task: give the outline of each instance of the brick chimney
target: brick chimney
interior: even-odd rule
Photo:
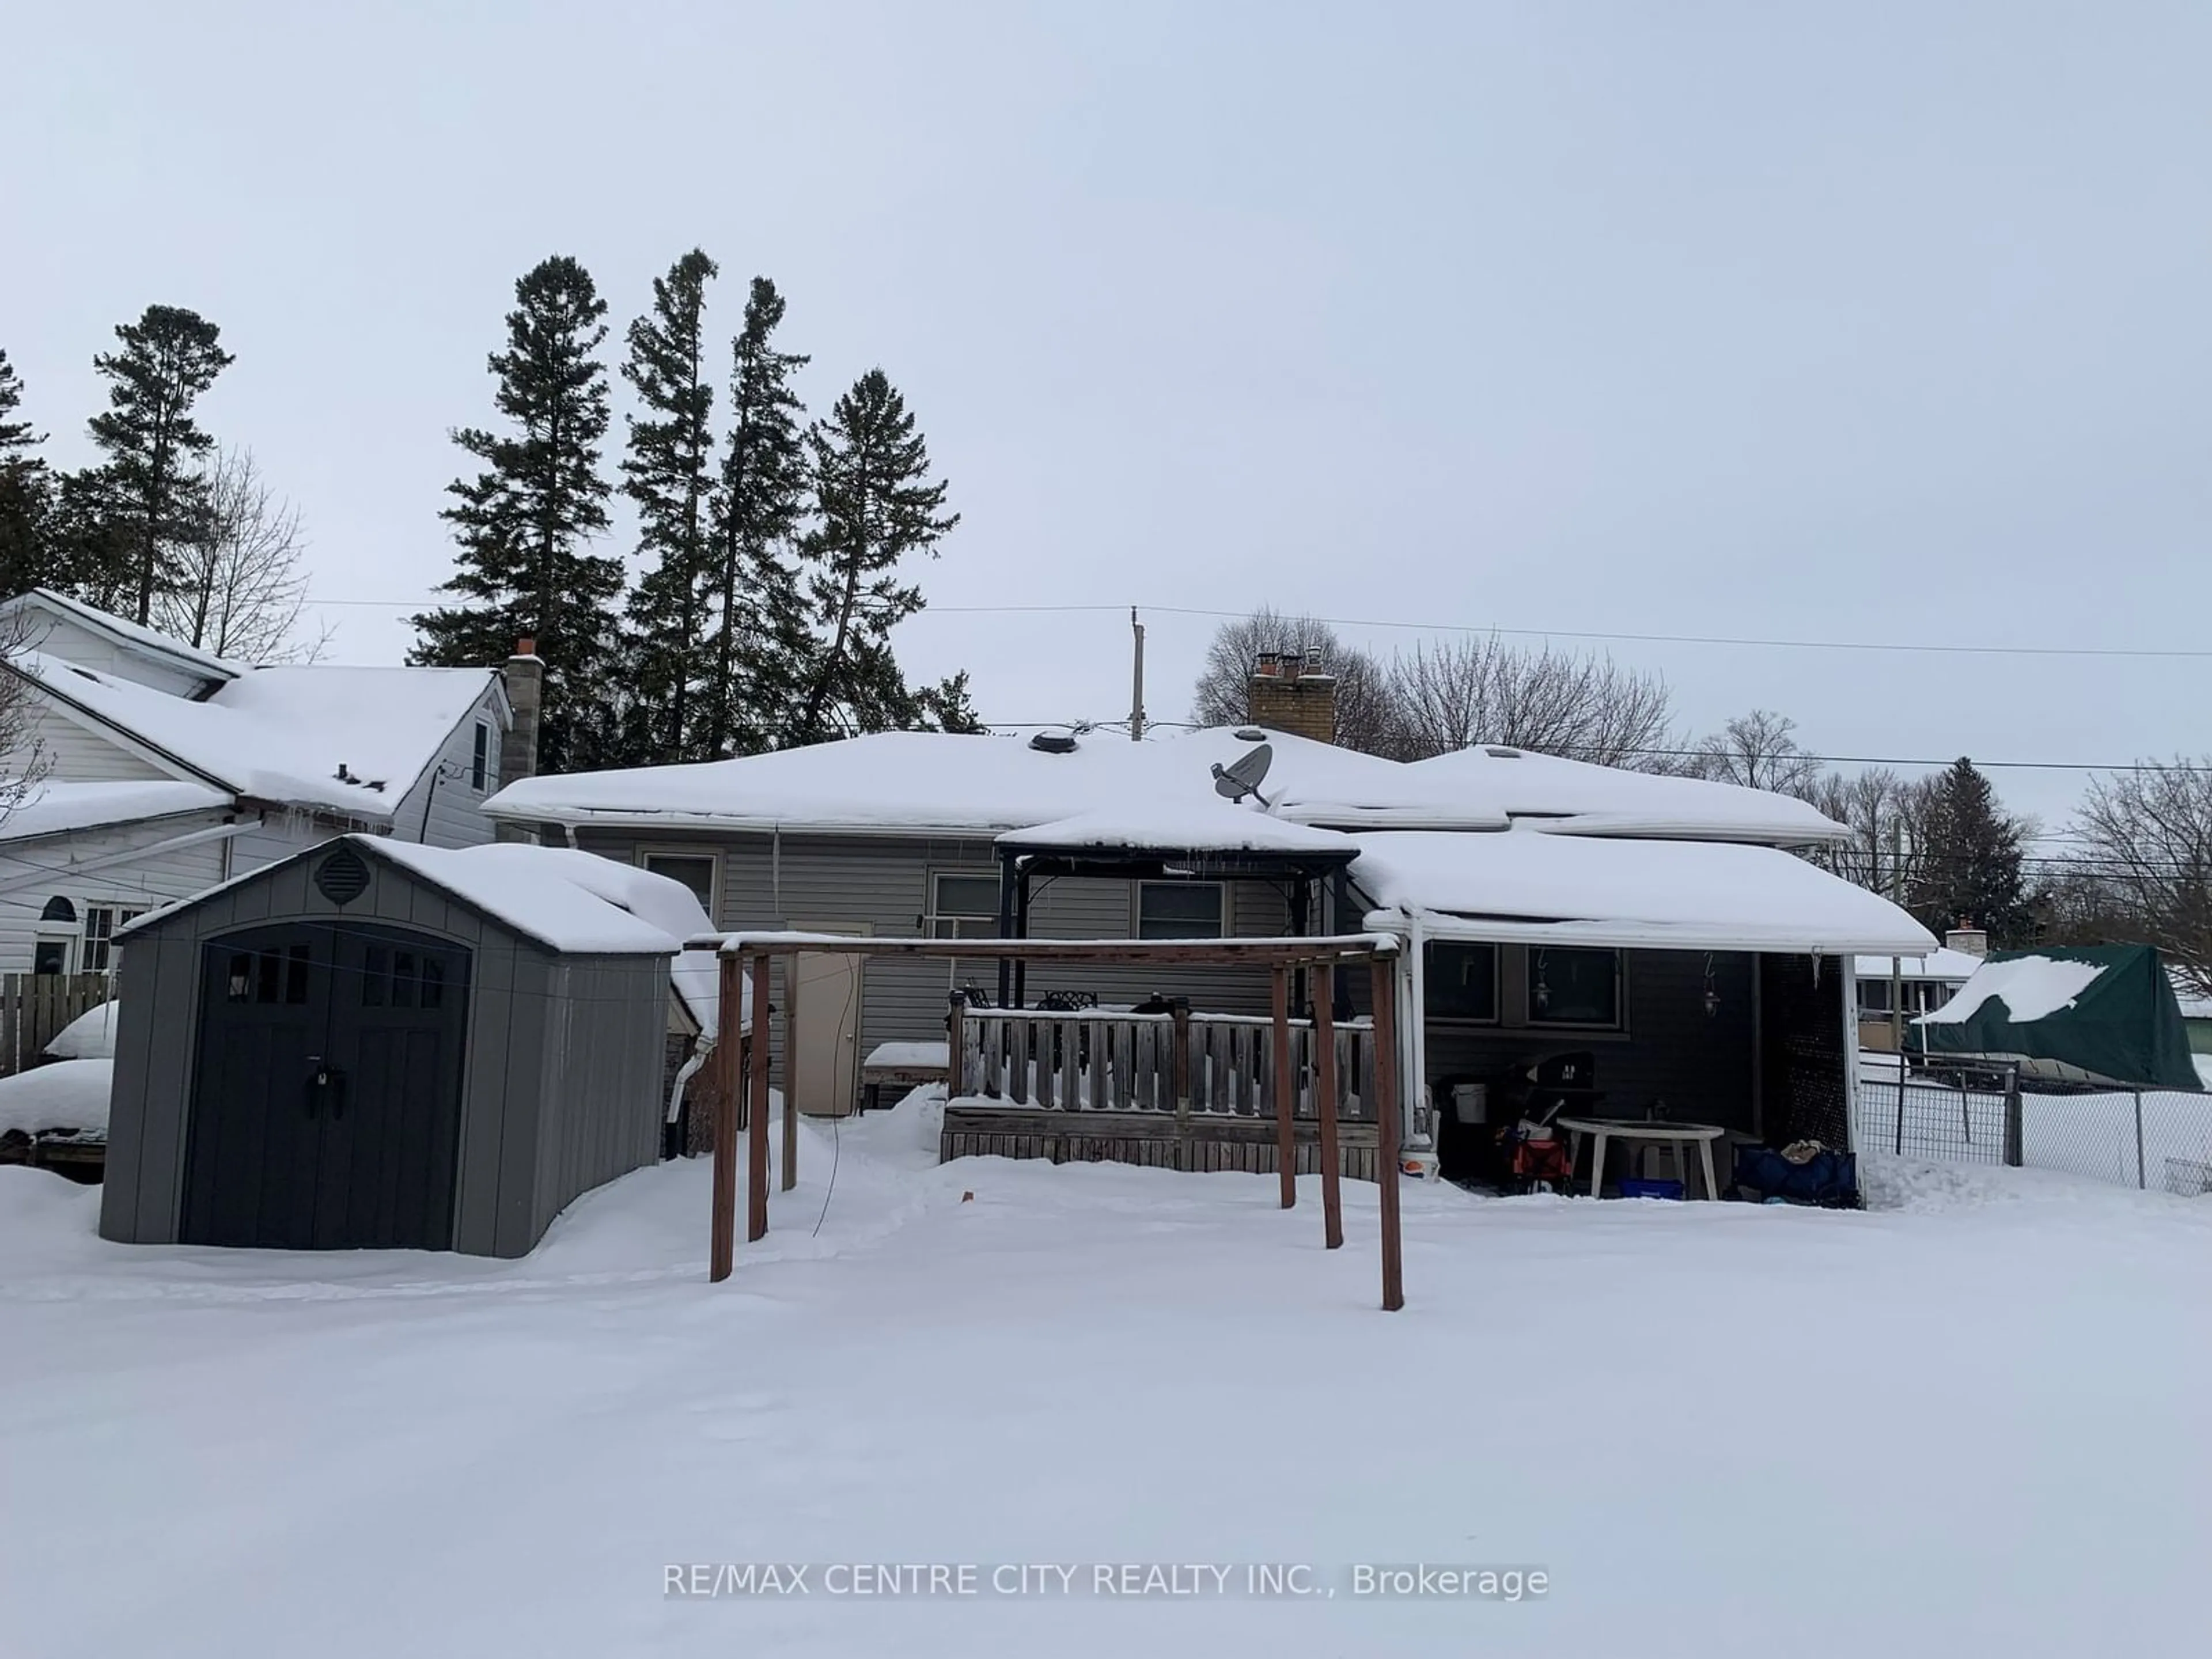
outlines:
[[[1336,741],[1336,681],[1317,658],[1310,659],[1301,652],[1259,653],[1249,688],[1249,715],[1252,725],[1298,735],[1325,744]]]
[[[513,720],[501,739],[499,781],[501,787],[536,775],[544,665],[537,653],[534,638],[522,637],[501,671]],[[538,838],[528,827],[501,819],[495,829],[500,842],[532,842]]]
[[[1970,917],[1960,917],[1955,927],[1947,932],[1944,937],[1945,948],[1978,957],[1985,957],[1988,951],[1988,938],[1986,931],[1973,926]]]

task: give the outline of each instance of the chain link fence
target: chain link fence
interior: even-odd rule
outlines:
[[[2021,1079],[2015,1066],[1983,1062],[1914,1059],[1909,1066],[1884,1055],[1863,1057],[1854,1121],[1856,1147],[1909,1158],[2048,1170],[2127,1187],[2189,1196],[2212,1194],[2212,1093],[2115,1089]]]

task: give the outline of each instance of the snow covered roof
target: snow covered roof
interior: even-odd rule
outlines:
[[[1350,872],[1353,884],[1381,909],[1417,920],[1431,936],[1528,942],[1697,950],[1749,950],[1826,954],[1922,953],[1936,947],[1931,934],[1891,902],[1778,848],[1730,843],[1562,836],[1523,827],[1500,833],[1363,832],[1355,836],[1361,855]]]
[[[1428,777],[1449,780],[1515,818],[1541,817],[1558,820],[1547,826],[1556,833],[1745,842],[1779,845],[1814,844],[1837,839],[1842,829],[1805,801],[1778,793],[1698,779],[1637,772],[1497,746],[1479,746],[1415,763],[1407,769]]]
[[[1963,1024],[1993,999],[2003,1001],[2008,1020],[2014,1024],[2033,1023],[2070,1006],[2106,969],[2099,963],[2030,956],[1982,963],[1978,971],[1942,1008],[1921,1015],[1916,1023],[1925,1024]]]
[[[1896,958],[1899,971],[1896,976],[1907,980],[1924,980],[1962,984],[1984,965],[1984,957],[1940,946],[1921,957],[1904,956]],[[1893,957],[1887,955],[1861,957],[1856,963],[1856,972],[1861,979],[1891,979]]]
[[[1000,835],[998,846],[1058,849],[1170,850],[1178,853],[1331,854],[1347,861],[1357,854],[1357,845],[1347,835],[1274,817],[1252,804],[1234,805],[1216,795],[1209,800],[1174,801],[1151,807],[1137,803],[1102,809]]]
[[[67,617],[137,655],[157,659],[206,678],[222,681],[248,672],[246,665],[201,650],[177,638],[109,613],[51,589],[37,588],[21,597],[13,605],[47,609]]]
[[[1132,825],[1221,805],[1211,770],[1249,755],[1259,739],[1225,726],[1137,744],[1102,733],[1079,737],[1072,753],[1047,752],[1012,737],[891,732],[718,763],[531,778],[513,783],[486,804],[491,815],[515,819],[653,828],[804,829],[849,833],[1003,833],[1097,815],[1103,827],[1121,813]],[[1800,801],[1697,780],[1656,777],[1526,755],[1504,759],[1483,751],[1408,765],[1281,732],[1267,732],[1273,761],[1260,789],[1276,820],[1336,829],[1500,830],[1518,817],[1542,817],[1553,831],[1796,844],[1832,840],[1847,832]]]
[[[19,842],[58,834],[83,832],[104,826],[228,809],[233,796],[200,783],[173,780],[70,782],[49,778],[35,786],[29,796],[0,820],[0,842]]]
[[[337,812],[368,823],[388,823],[395,808],[495,678],[494,670],[306,665],[270,667],[240,672],[203,702],[180,697],[32,650],[19,653],[9,663],[55,698],[173,762],[204,781],[257,800]],[[342,765],[353,781],[337,778]]]

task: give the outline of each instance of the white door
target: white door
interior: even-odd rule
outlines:
[[[803,1115],[840,1117],[854,1111],[858,1098],[861,1056],[859,1048],[865,957],[807,951],[790,959],[795,963],[788,1025],[790,1100]]]

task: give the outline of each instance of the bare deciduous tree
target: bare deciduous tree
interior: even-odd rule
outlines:
[[[20,612],[0,625],[0,823],[31,797],[47,772],[47,759],[39,738],[38,708],[30,683],[7,666],[32,645],[27,620]]]
[[[301,637],[301,626],[307,600],[306,545],[296,507],[274,495],[249,451],[227,449],[219,453],[204,473],[208,508],[204,530],[179,550],[175,563],[179,579],[174,590],[155,596],[152,625],[216,655],[256,662],[313,659],[327,644],[327,632],[314,640]]]
[[[1200,726],[1234,726],[1249,719],[1251,678],[1261,653],[1299,652],[1326,665],[1337,681],[1336,708],[1339,744],[1370,753],[1385,752],[1392,727],[1386,672],[1367,653],[1346,647],[1331,626],[1310,617],[1289,616],[1264,606],[1246,617],[1223,623],[1216,630],[1194,690],[1192,719]]]
[[[1819,762],[1802,750],[1794,736],[1795,721],[1771,711],[1757,709],[1729,720],[1721,732],[1706,737],[1698,746],[1685,770],[1706,780],[1802,796],[1816,786],[1820,775]]]
[[[1922,885],[1931,783],[1926,779],[1906,780],[1887,768],[1871,768],[1852,775],[1830,772],[1819,774],[1796,793],[1824,814],[1851,830],[1850,840],[1812,850],[1806,856],[1832,872],[1902,904],[1909,903]]]
[[[1553,651],[1516,649],[1491,636],[1466,636],[1422,646],[1394,659],[1389,677],[1389,706],[1394,728],[1391,752],[1407,761],[1457,750],[1478,744],[1504,744],[1600,764],[1650,769],[1672,749],[1670,694],[1659,676],[1623,668],[1606,657],[1581,657]]]
[[[2167,953],[2202,994],[2212,994],[2212,759],[2148,767],[2094,781],[2075,822],[2083,850],[2077,860],[2079,898],[2108,927],[2118,922],[2134,939],[2153,945]]]

